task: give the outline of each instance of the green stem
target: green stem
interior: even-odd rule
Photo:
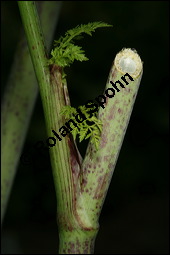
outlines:
[[[56,131],[61,127],[63,123],[63,119],[60,114],[62,107],[66,104],[64,95],[64,91],[61,74],[62,72],[61,68],[54,65],[49,68],[47,61],[44,43],[36,10],[34,3],[26,1],[24,2],[19,2],[19,6],[21,15],[27,38],[30,51],[36,75],[38,80],[44,111],[47,129],[47,134],[52,138],[49,143],[53,144],[53,142],[56,143],[53,139],[55,139],[52,133],[52,130]],[[58,145],[50,148],[51,161],[52,165],[58,201],[58,209],[59,207],[64,214],[64,206],[68,201],[68,212],[69,214],[72,207],[69,202],[72,198],[74,192],[72,192],[73,186],[70,187],[71,177],[68,143],[66,139],[61,140],[63,141],[57,141]],[[67,197],[64,195],[67,194]]]
[[[45,47],[44,39],[40,24],[40,21],[38,15],[37,10],[35,6],[35,2],[31,1],[30,2],[26,1],[18,1],[18,4],[26,35],[29,49],[34,68],[38,82],[40,85],[42,89],[49,84],[50,76],[49,69],[47,63],[47,55]]]
[[[95,239],[99,228],[98,221],[101,210],[111,179],[116,163],[131,114],[142,76],[142,63],[137,53],[129,49],[125,49],[117,55],[111,69],[106,86],[105,91],[111,88],[112,90],[107,93],[111,94],[112,98],[108,98],[105,93],[105,99],[103,98],[105,108],[100,107],[98,118],[102,121],[103,125],[99,149],[97,150],[91,140],[88,146],[86,155],[82,164],[79,178],[77,180],[80,184],[80,195],[76,197],[76,208],[77,218],[79,222],[80,229],[74,228],[67,228],[62,224],[59,221],[59,227],[62,225],[60,232],[60,252],[63,254],[77,254],[92,253]],[[134,67],[135,65],[135,71],[131,73],[132,81],[125,76],[124,76],[129,68]],[[111,81],[117,85],[119,92],[115,92],[110,82]],[[124,88],[119,87],[115,82],[120,81],[124,84]],[[128,61],[123,64],[119,65],[119,60],[123,59],[122,58]],[[123,82],[124,77],[129,84],[128,85]],[[126,63],[130,60],[131,65]]]
[[[59,66],[53,65],[48,68],[45,51],[35,8],[32,2],[19,2],[20,10],[27,38],[32,59],[39,84],[46,122],[47,128],[47,132],[50,137],[51,143],[50,153],[57,198],[57,213],[59,229],[60,245],[60,253],[65,254],[81,254],[93,252],[94,243],[98,230],[98,221],[99,215],[109,184],[113,170],[113,166],[115,165],[120,149],[136,95],[142,74],[142,66],[140,58],[130,50],[128,55],[125,54],[126,60],[131,58],[132,66],[127,64],[122,58],[120,67],[116,61],[115,62],[109,76],[109,80],[115,82],[120,79],[129,70],[136,68],[137,72],[132,73],[134,79],[134,83],[130,82],[129,87],[120,90],[112,100],[108,98],[105,103],[106,108],[103,113],[103,109],[99,109],[99,118],[103,123],[103,129],[99,149],[97,152],[94,145],[90,142],[85,159],[82,165],[78,150],[69,135],[65,136],[60,142],[52,134],[52,130],[57,132],[64,124],[64,119],[60,113],[63,106],[69,103],[66,84],[62,83],[62,70]],[[106,88],[111,88],[108,80]]]
[[[66,231],[61,231],[59,232],[60,242],[59,254],[92,254],[94,253],[94,249],[95,239],[97,235],[98,231],[99,230],[93,230],[95,231],[89,230],[91,231],[87,230],[78,229],[80,230]]]
[[[80,185],[77,181],[77,177],[80,169],[77,156],[76,149],[69,137],[65,137],[59,142],[55,136],[56,142],[53,135],[52,130],[57,132],[64,123],[64,119],[60,113],[62,108],[67,102],[64,92],[64,88],[67,84],[63,84],[61,75],[62,69],[54,65],[49,68],[47,65],[47,61],[43,39],[41,35],[40,25],[37,16],[36,10],[33,2],[24,1],[26,2],[19,2],[19,6],[22,19],[25,30],[32,59],[37,78],[39,82],[40,92],[42,100],[47,128],[47,134],[51,137],[49,142],[54,145],[50,150],[51,161],[54,178],[54,183],[56,188],[57,204],[57,210],[58,222],[61,229],[69,230],[70,229],[82,229],[76,215],[76,196],[79,196]]]
[[[27,44],[25,37],[22,30],[21,38],[18,44],[11,71],[7,85],[4,95],[2,105],[2,125],[1,123],[2,131],[2,143],[1,147],[2,149],[1,160],[2,160],[1,167],[1,223],[3,219],[16,171],[18,163],[23,146],[32,113],[38,93],[38,88],[35,76],[35,73],[33,69]],[[39,10],[41,22],[43,26],[44,30],[43,30],[47,44],[49,50],[53,36],[57,21],[60,8],[59,2],[43,1],[38,3]]]
[[[93,242],[99,225],[92,225],[87,216],[86,209],[83,204],[83,199],[81,196],[80,188],[81,184],[79,178],[81,160],[75,145],[69,136],[64,137],[60,142],[55,136],[56,142],[51,130],[57,131],[63,126],[65,121],[60,112],[64,105],[68,104],[69,100],[68,101],[69,96],[66,96],[66,84],[62,84],[62,69],[55,65],[48,68],[44,45],[34,4],[31,2],[25,1],[27,2],[19,2],[20,11],[24,26],[32,59],[39,84],[44,111],[47,128],[47,134],[51,137],[50,144],[54,142],[54,146],[50,148],[50,154],[57,199],[57,214],[60,233],[60,251],[63,251],[63,237],[68,236],[66,232],[71,232],[70,239],[65,245],[65,249],[67,250],[67,244],[69,245],[70,240],[75,244],[79,236],[80,243],[85,241],[84,235],[88,238],[89,242]],[[80,232],[80,236],[76,234]]]
[[[142,63],[137,53],[129,49],[124,49],[116,57],[112,66],[105,89],[105,99],[103,97],[100,101],[104,102],[104,109],[100,106],[98,118],[102,121],[103,125],[99,148],[96,152],[95,146],[90,142],[88,146],[85,158],[82,167],[82,173],[83,185],[81,186],[83,199],[88,209],[88,215],[90,220],[96,222],[96,217],[93,216],[95,215],[99,216],[114,170],[124,137],[129,121],[142,76]],[[134,80],[132,82],[126,75],[126,79],[129,84],[127,84],[122,79],[129,69],[129,59],[131,59],[132,67],[135,66],[135,71],[130,74]],[[126,65],[119,65],[119,61],[125,59],[127,59]],[[118,91],[111,85],[110,81],[117,85]],[[116,81],[120,81],[124,86],[124,88],[120,87],[120,84]],[[110,98],[106,95],[110,94]],[[106,92],[108,88],[108,92]]]

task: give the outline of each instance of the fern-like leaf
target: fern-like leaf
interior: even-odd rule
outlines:
[[[76,127],[73,125],[71,125],[72,131],[71,129],[71,133],[72,135],[74,140],[78,137],[80,142],[89,138],[91,138],[92,143],[95,145],[96,149],[98,149],[100,137],[102,129],[102,124],[101,120],[98,119],[95,112],[92,113],[92,117],[91,118],[91,114],[88,113],[89,109],[90,108],[86,108],[86,106],[78,106],[79,110],[84,114],[86,118],[87,119],[80,123],[77,122],[77,127]],[[74,107],[68,106],[64,106],[61,112],[62,115],[65,115],[65,119],[67,119],[69,118],[75,121],[76,122],[75,116],[78,112],[77,111]],[[91,123],[93,124],[88,124]]]
[[[112,26],[108,24],[103,22],[91,22],[93,23],[83,24],[81,25],[69,30],[65,33],[65,37],[62,36],[56,41],[54,43],[55,48],[51,51],[51,56],[52,56],[48,63],[51,64],[55,64],[61,66],[59,67],[64,67],[69,66],[75,61],[73,60],[82,61],[87,61],[88,59],[85,55],[83,49],[82,51],[82,47],[74,45],[74,40],[78,40],[83,38],[82,34],[84,33],[90,35],[90,37],[95,30],[95,29],[103,27],[110,27]]]

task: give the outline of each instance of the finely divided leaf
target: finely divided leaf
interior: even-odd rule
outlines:
[[[69,126],[73,129],[69,132],[71,132],[73,136],[74,141],[78,135],[79,139],[79,143],[80,142],[87,139],[91,137],[92,139],[92,141],[95,145],[96,149],[98,149],[99,142],[102,129],[102,122],[96,117],[97,113],[93,112],[91,117],[90,118],[91,114],[89,114],[89,108],[86,108],[86,106],[80,106],[78,107],[81,112],[85,115],[86,119],[80,123],[77,122],[75,118],[75,115],[79,112],[77,112],[76,108],[69,106],[64,106],[61,112],[62,115],[65,115],[65,119],[71,119],[76,123],[77,127],[76,127],[72,124]],[[91,124],[89,124],[89,122],[94,122]]]
[[[84,50],[79,46],[74,45],[74,40],[78,40],[83,38],[82,34],[85,33],[91,36],[95,29],[103,27],[112,27],[106,23],[102,22],[91,22],[93,23],[83,24],[81,25],[69,30],[65,33],[65,37],[61,36],[54,44],[55,45],[55,49],[51,51],[52,58],[49,60],[49,64],[55,64],[61,66],[59,67],[64,67],[69,66],[75,61],[73,60],[82,61],[86,61],[89,59],[84,55]]]

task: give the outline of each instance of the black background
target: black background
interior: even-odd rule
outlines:
[[[116,54],[124,47],[136,48],[144,63],[144,70],[143,77],[129,125],[102,212],[100,219],[100,230],[96,241],[95,254],[168,254],[169,225],[168,214],[169,207],[168,198],[168,116],[169,68],[168,64],[169,48],[168,29],[169,3],[164,1],[109,1],[69,2],[65,1],[62,5],[58,24],[56,31],[55,39],[77,25],[95,21],[102,21],[113,25],[113,28],[97,29],[92,38],[87,35],[79,44],[85,49],[89,62],[75,63],[67,70],[69,91],[71,97],[72,105],[76,107],[83,104],[88,100],[94,98],[103,92],[112,62]],[[44,141],[47,139],[41,101],[39,96],[36,105],[31,121],[24,148],[24,152],[31,152],[30,164],[24,164],[20,162],[10,198],[2,230],[2,253],[19,254],[56,254],[58,247],[58,234],[56,222],[56,200],[49,157],[47,151],[35,157],[34,144],[40,140]],[[9,73],[17,43],[21,26],[22,26],[18,9],[17,2],[1,2],[2,26],[2,75],[1,79],[2,83],[1,91],[3,92]],[[87,144],[82,142],[79,146],[81,153],[84,155]]]

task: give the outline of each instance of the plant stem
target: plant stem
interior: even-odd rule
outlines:
[[[85,158],[82,167],[82,173],[83,185],[81,186],[85,204],[88,209],[89,217],[92,221],[96,221],[96,217],[93,215],[99,215],[110,183],[125,134],[131,114],[142,76],[142,63],[137,53],[129,49],[124,49],[116,57],[111,68],[105,90],[112,88],[108,93],[110,96],[114,95],[114,97],[110,98],[105,95],[104,109],[100,106],[98,117],[102,122],[103,124],[99,148],[96,152],[95,146],[90,142],[88,146]],[[126,79],[130,84],[126,85],[121,78],[127,73],[123,64],[122,69],[119,65],[119,60],[123,58],[131,59],[136,67],[135,72],[130,74],[135,81],[131,81],[127,76]],[[114,91],[110,81],[114,83],[117,81],[121,81],[125,87],[123,88],[116,84],[119,92],[114,89]]]
[[[84,161],[82,162],[78,151],[76,145],[73,141],[71,136],[66,136],[56,143],[57,138],[51,135],[53,130],[54,135],[64,124],[64,119],[60,113],[63,106],[69,104],[69,97],[66,85],[62,81],[62,70],[60,66],[53,65],[48,68],[42,38],[40,34],[40,29],[35,8],[32,2],[25,2],[19,4],[22,18],[36,74],[38,79],[47,127],[47,132],[50,137],[47,141],[52,140],[50,153],[57,199],[57,214],[59,230],[60,244],[59,252],[62,254],[89,254],[93,252],[95,238],[99,229],[98,220],[101,209],[111,178],[113,171],[113,167],[116,162],[131,113],[139,85],[142,74],[142,64],[140,59],[137,54],[128,49],[128,55],[124,50],[122,54],[118,54],[111,70],[107,84],[106,89],[111,87],[109,81],[117,82],[127,71],[135,68],[135,71],[131,73],[134,79],[128,86],[119,91],[112,100],[107,98],[105,104],[106,110],[99,109],[99,118],[103,123],[103,127],[99,149],[97,152],[94,146],[90,141]],[[117,63],[118,55],[122,64]],[[35,43],[39,41],[39,47],[35,47]],[[123,63],[122,56],[128,61]],[[126,64],[131,58],[130,64]]]
[[[2,152],[1,157],[2,161],[1,166],[1,222],[2,223],[13,182],[15,176],[18,163],[25,139],[32,113],[38,93],[38,88],[27,44],[25,36],[22,31],[15,55],[14,60],[6,89],[4,95],[2,103],[2,116],[1,121],[2,131],[2,140],[1,144]],[[43,1],[38,3],[39,10],[41,22],[43,26],[44,30],[43,31],[47,42],[48,50],[49,50],[58,17],[59,12],[60,8],[60,2]]]
[[[60,233],[60,251],[62,254],[63,248],[63,239],[68,238],[67,232],[71,234],[71,239],[69,239],[65,245],[65,250],[67,250],[67,243],[69,246],[71,240],[75,245],[78,237],[82,247],[88,242],[93,243],[98,227],[98,225],[92,225],[87,216],[86,209],[82,204],[83,203],[80,192],[80,181],[78,181],[80,169],[81,159],[76,147],[71,137],[64,137],[61,141],[57,141],[57,145],[55,146],[56,141],[52,135],[52,130],[57,131],[64,123],[64,119],[60,112],[64,105],[68,104],[69,100],[65,95],[64,90],[66,93],[66,84],[62,84],[62,71],[60,67],[54,65],[49,68],[47,65],[47,61],[45,53],[44,43],[41,34],[39,23],[37,20],[37,16],[34,4],[31,2],[26,1],[24,2],[19,2],[20,11],[24,26],[32,59],[39,84],[40,90],[44,111],[47,128],[47,133],[52,141],[51,145],[54,141],[54,146],[50,148],[50,154],[57,199],[57,214]],[[80,203],[77,205],[77,200]]]
[[[142,76],[142,63],[137,53],[129,49],[125,49],[117,55],[111,69],[105,89],[112,88],[110,81],[114,82],[116,85],[116,81],[122,81],[121,79],[127,71],[126,69],[131,68],[131,65],[119,65],[119,60],[126,59],[131,59],[131,63],[135,65],[136,70],[130,74],[134,81],[128,80],[129,84],[124,86],[124,88],[119,88],[119,92],[115,93],[114,98],[107,97],[104,104],[105,110],[100,106],[98,118],[102,121],[103,126],[99,148],[97,152],[94,144],[90,141],[85,158],[81,165],[80,175],[78,175],[77,182],[80,186],[80,189],[77,194],[74,190],[76,197],[75,206],[75,210],[74,214],[80,227],[79,229],[75,224],[74,228],[66,226],[66,219],[63,219],[63,223],[59,221],[60,241],[60,254],[88,254],[93,253],[94,242],[99,228],[98,221],[101,210],[111,179],[113,173],[123,140],[130,117]],[[62,220],[62,215],[59,215],[59,219]]]
[[[61,127],[63,123],[63,119],[60,114],[61,108],[66,104],[65,100],[61,74],[62,70],[57,66],[52,66],[49,68],[47,61],[45,50],[44,43],[36,10],[34,3],[26,1],[24,2],[19,2],[20,11],[27,38],[31,56],[38,81],[40,89],[40,92],[44,110],[45,117],[47,128],[47,132],[50,137],[52,136],[52,130],[57,130]],[[50,147],[51,160],[53,169],[54,177],[54,182],[58,184],[57,194],[59,203],[59,205],[61,201],[60,209],[62,206],[65,201],[65,196],[62,195],[65,190],[65,184],[70,183],[70,166],[68,150],[68,145],[66,139],[61,140],[63,141],[58,142],[58,146]],[[66,199],[70,199],[70,195],[71,197],[73,192],[70,192],[73,188],[68,187],[69,193],[67,192],[69,195]]]
[[[94,249],[95,239],[98,232],[98,230],[93,230],[95,231],[90,230],[86,230],[78,229],[80,230],[66,231],[61,231],[59,232],[60,242],[59,254],[92,254],[94,253]]]

